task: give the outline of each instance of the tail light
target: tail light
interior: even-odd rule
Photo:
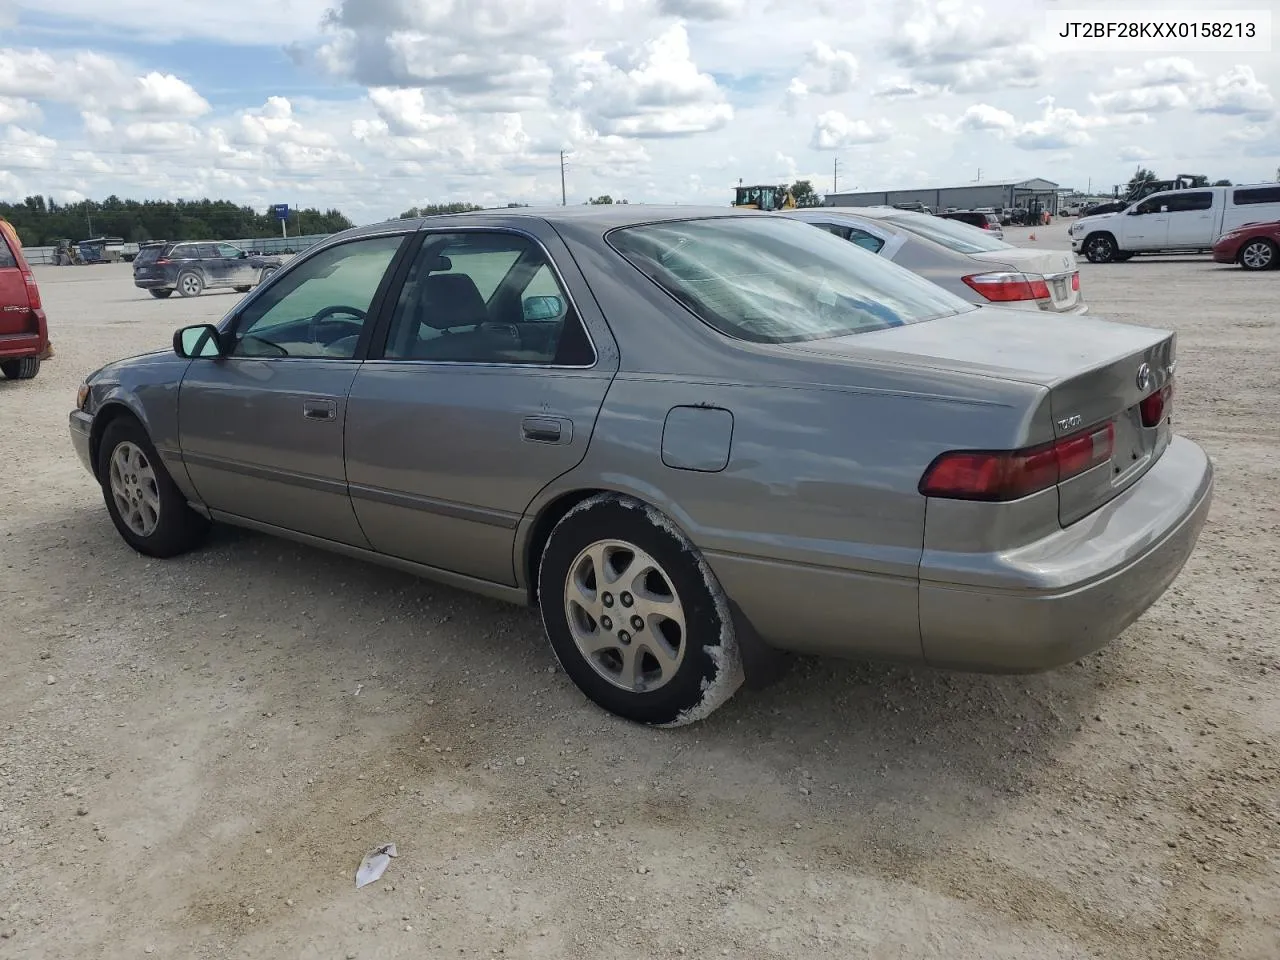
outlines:
[[[42,303],[38,287],[34,275],[28,270],[23,270],[22,275],[26,288],[29,309],[33,311],[41,309]]]
[[[998,272],[962,277],[965,283],[988,300],[994,302],[1011,302],[1032,300],[1049,299],[1051,295],[1046,281],[1041,276],[1015,272]]]
[[[1172,381],[1160,390],[1143,399],[1140,403],[1141,420],[1144,427],[1151,428],[1158,426],[1164,419],[1170,415],[1174,388]]]
[[[1072,291],[1077,292],[1080,290],[1080,279],[1079,272],[1077,271],[1071,274],[1071,287]]]
[[[162,265],[167,264],[171,262],[169,258],[165,257],[162,257],[155,260],[154,263],[156,265]]]
[[[1005,502],[1019,499],[1052,487],[1109,461],[1113,455],[1115,442],[1114,425],[1109,422],[1103,426],[1080,432],[1047,444],[1011,451],[956,451],[944,453],[935,459],[922,477],[918,489],[923,496],[950,499]]]

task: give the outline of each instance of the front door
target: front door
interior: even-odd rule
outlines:
[[[391,315],[380,360],[377,342],[356,378],[348,403],[347,474],[356,515],[375,549],[387,554],[495,583],[515,584],[513,550],[517,522],[540,489],[581,461],[617,363],[598,359],[589,331],[599,315],[586,320],[575,304],[588,304],[590,294],[559,239],[549,235],[540,243],[524,235],[494,230],[426,234]],[[597,337],[609,336],[602,325],[595,328]]]
[[[256,281],[256,271],[250,265],[249,259],[245,251],[231,244],[219,243],[217,247],[219,255],[225,265],[227,280],[233,286],[251,287]]]
[[[1167,209],[1168,195],[1156,195],[1141,202],[1133,210],[1122,215],[1120,245],[1122,250],[1149,250],[1160,249],[1166,246],[1169,221]]]
[[[1167,196],[1168,214],[1168,248],[1210,248],[1215,240],[1215,212],[1213,208],[1214,192],[1207,191],[1182,191]]]
[[[373,325],[365,319],[375,310],[392,262],[406,236],[397,234],[348,241],[310,256],[248,303],[223,329],[225,358],[192,361],[182,381],[179,399],[179,432],[184,462],[201,500],[212,509],[274,526],[348,544],[367,546],[351,507],[343,465],[347,396]]]

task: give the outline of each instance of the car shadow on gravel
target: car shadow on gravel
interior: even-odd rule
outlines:
[[[351,667],[351,674],[390,678],[406,704],[487,689],[506,691],[482,695],[490,723],[510,723],[513,732],[541,728],[550,718],[568,728],[603,727],[620,740],[635,735],[636,727],[601,711],[582,697],[557,668],[535,611],[504,604],[371,564],[235,528],[217,527],[205,549],[170,561],[148,561],[132,553],[115,537],[102,512],[75,513],[62,524],[70,538],[104,542],[100,554],[131,595],[146,587],[184,605],[183,628],[233,622],[232,637],[204,637],[225,647],[224,656],[236,659],[235,637],[264,637],[287,625],[290,638],[278,652],[288,664],[323,656]],[[910,781],[919,776],[969,785],[984,794],[1019,793],[1093,715],[1098,688],[1107,684],[1115,653],[1106,652],[1052,672],[1025,676],[991,676],[942,672],[923,668],[797,657],[781,681],[763,690],[744,690],[705,722],[659,734],[686,755],[733,751],[749,757],[780,782],[794,781],[794,788],[855,798],[886,778]],[[256,648],[242,652],[250,661],[262,653]]]

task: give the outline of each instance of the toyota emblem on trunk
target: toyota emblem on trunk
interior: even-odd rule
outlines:
[[[1152,377],[1150,368],[1148,364],[1144,362],[1139,366],[1136,378],[1136,382],[1139,389],[1144,392],[1149,389]]]

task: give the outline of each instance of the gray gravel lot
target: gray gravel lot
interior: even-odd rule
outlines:
[[[371,566],[249,533],[221,530],[204,551],[170,562],[146,561],[122,544],[68,441],[65,421],[81,376],[108,360],[166,345],[179,324],[220,318],[238,299],[232,293],[157,302],[133,287],[127,265],[37,269],[58,354],[33,382],[0,384],[0,850],[0,957],[532,957],[583,958],[750,957],[1275,960],[1280,934],[1280,273],[1254,275],[1191,257],[1082,268],[1084,292],[1097,315],[1179,331],[1177,428],[1205,445],[1218,465],[1218,496],[1198,551],[1170,592],[1108,651],[1047,675],[994,678],[833,661],[803,661],[776,687],[739,696],[705,723],[676,731],[648,732],[595,710],[555,668],[536,615]],[[380,883],[355,891],[352,874],[366,850],[390,840],[401,853]],[[1037,230],[1037,245],[1066,246],[1064,225]]]

